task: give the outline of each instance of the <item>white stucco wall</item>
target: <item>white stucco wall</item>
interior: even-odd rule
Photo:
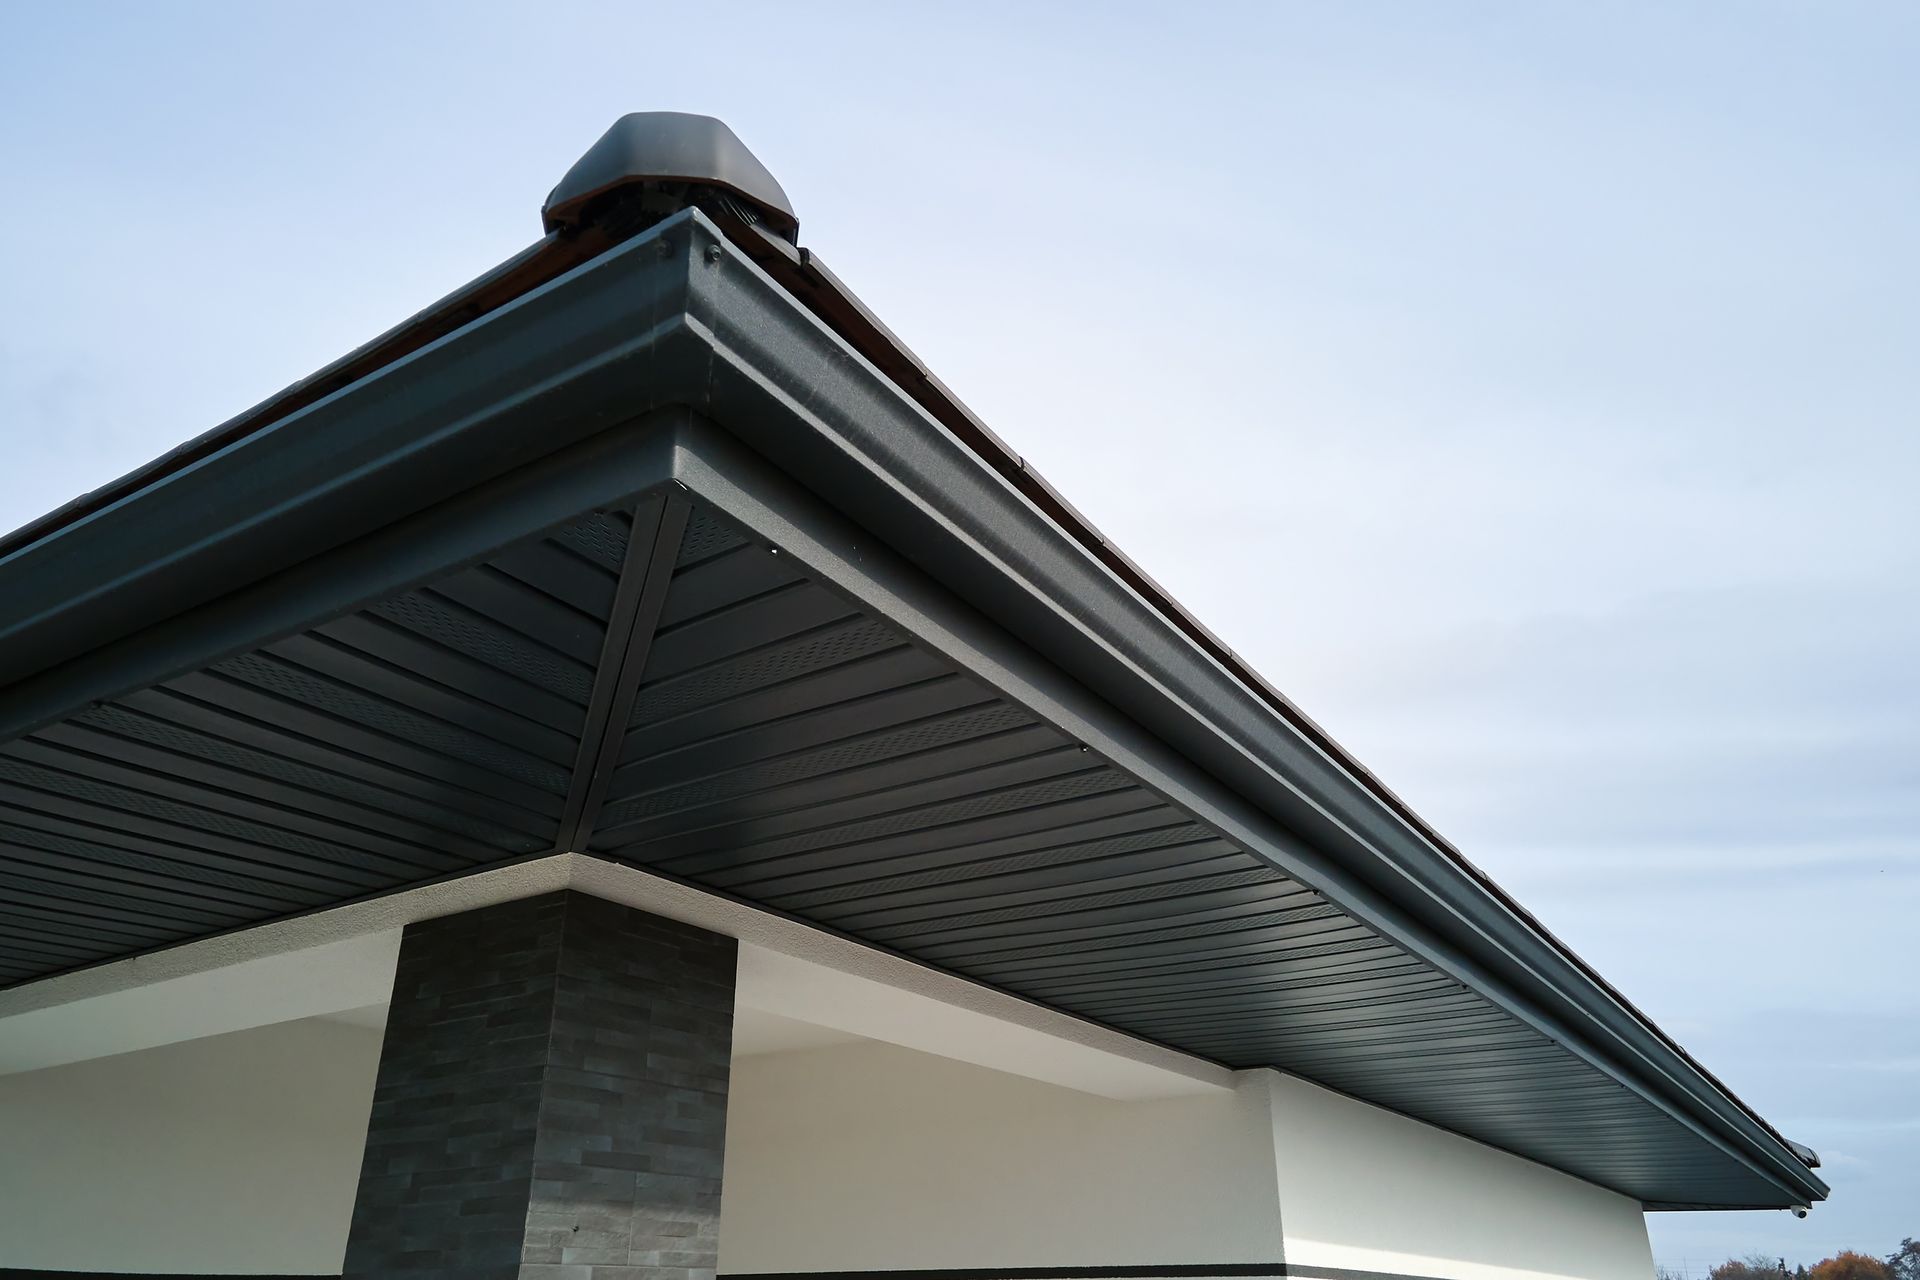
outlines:
[[[1261,1263],[1464,1280],[1651,1280],[1652,1264],[1642,1209],[1636,1202],[1556,1171],[1274,1072],[1242,1072],[1234,1092],[1156,1101],[1113,1101],[906,1049],[862,1042],[736,1060],[730,1105],[720,1253],[723,1273],[944,1268]]]
[[[1643,1210],[1637,1202],[1537,1164],[1288,1077],[1266,1072],[1274,1082],[1273,1123],[1287,1263],[1465,1280],[1522,1280],[1526,1277],[1578,1277],[1584,1280],[1650,1280],[1653,1268]]]
[[[0,1266],[111,1270],[340,1274],[382,1034],[372,1027],[312,1019],[272,1025],[0,1078]]]
[[[723,1274],[780,1271],[1278,1261],[1280,1244],[1274,1164],[1264,1086],[1178,1098],[1119,1101],[890,1045],[866,1042],[736,1060],[730,1095],[719,1265]]]

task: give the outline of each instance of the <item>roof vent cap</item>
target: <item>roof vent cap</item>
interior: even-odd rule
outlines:
[[[798,220],[782,187],[725,123],[712,117],[674,112],[642,112],[623,115],[567,172],[542,206],[543,223],[548,231],[578,228],[616,201],[629,210],[637,206],[652,222],[691,205],[711,200],[748,222],[762,225],[790,243],[796,241]]]

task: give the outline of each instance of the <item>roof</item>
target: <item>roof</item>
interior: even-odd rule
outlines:
[[[178,451],[0,543],[0,881],[18,896],[0,974],[10,984],[553,849],[576,849],[660,871],[1231,1066],[1274,1065],[1664,1206],[1777,1207],[1823,1198],[1827,1189],[1781,1138],[1130,563],[975,419],[812,255],[721,203],[642,227],[568,226],[351,356]]]

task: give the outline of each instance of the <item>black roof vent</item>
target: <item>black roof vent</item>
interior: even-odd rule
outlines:
[[[791,242],[796,242],[798,221],[782,187],[725,123],[711,117],[674,112],[643,112],[624,115],[575,163],[548,197],[541,214],[547,231],[570,229],[597,222],[615,208],[626,221],[638,213],[646,224],[688,207],[710,202]]]

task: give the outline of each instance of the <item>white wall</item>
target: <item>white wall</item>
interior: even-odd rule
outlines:
[[[1278,1261],[1281,1242],[1264,1079],[1247,1089],[1181,1098],[1117,1101],[890,1045],[866,1042],[738,1059],[730,1091],[720,1261],[722,1274],[780,1271]]]
[[[0,1266],[112,1270],[340,1274],[382,1035],[375,1027],[309,1018],[0,1078]]]
[[[1265,1073],[1273,1079],[1275,1141],[1287,1263],[1468,1280],[1517,1280],[1531,1276],[1580,1277],[1584,1280],[1650,1280],[1653,1268],[1643,1211],[1638,1203],[1565,1174],[1277,1073]]]
[[[1653,1265],[1639,1203],[1522,1159],[1268,1070],[1240,1073],[1233,1093],[1149,1101],[1105,1099],[890,1045],[862,1042],[736,1059],[730,1100],[720,1256],[722,1273],[1167,1264],[1272,1263],[1463,1280],[1650,1280]]]

